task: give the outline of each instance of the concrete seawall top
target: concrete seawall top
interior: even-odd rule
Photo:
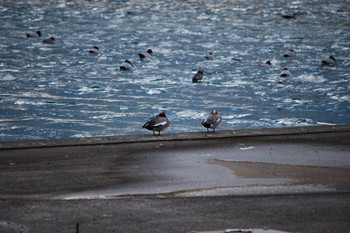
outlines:
[[[89,146],[98,145],[117,144],[140,143],[155,142],[170,141],[193,140],[202,140],[227,138],[252,137],[288,135],[324,133],[350,132],[350,124],[344,125],[330,125],[297,127],[275,128],[249,129],[232,130],[222,131],[218,130],[216,133],[198,132],[180,133],[168,134],[165,132],[159,136],[150,134],[140,135],[123,135],[115,136],[93,137],[74,138],[54,139],[33,140],[19,141],[12,141],[0,142],[0,150],[37,148],[56,147],[81,146]]]

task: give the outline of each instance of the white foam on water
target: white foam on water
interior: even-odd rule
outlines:
[[[325,78],[321,76],[317,76],[312,74],[304,74],[302,75],[301,75],[297,77],[296,78],[296,79],[301,81],[303,82],[318,83],[322,83],[326,81],[326,79]]]

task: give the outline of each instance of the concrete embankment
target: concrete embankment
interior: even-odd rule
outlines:
[[[110,137],[42,140],[0,143],[0,232],[50,232],[73,232],[78,221],[82,232],[181,232],[218,230],[228,228],[271,228],[293,232],[346,232],[350,230],[349,220],[350,210],[350,125],[327,126],[227,131],[218,131],[214,134],[205,132],[177,134],[120,136]]]

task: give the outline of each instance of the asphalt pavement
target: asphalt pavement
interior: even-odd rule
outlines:
[[[326,126],[244,130],[171,134],[164,132],[162,136],[140,135],[88,138],[36,140],[32,141],[0,142],[0,232],[204,232],[209,231],[222,232],[226,229],[271,229],[289,232],[350,232],[350,125]]]

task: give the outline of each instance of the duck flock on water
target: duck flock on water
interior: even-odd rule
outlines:
[[[149,119],[142,127],[153,132],[154,135],[160,135],[160,132],[166,129],[170,126],[170,121],[167,116],[165,112],[160,112],[154,116]],[[221,116],[215,108],[210,113],[206,118],[202,120],[201,124],[207,129],[208,133],[210,128],[214,132],[217,127],[221,124],[222,120]],[[152,59],[153,55],[153,49],[149,49],[146,51],[138,53],[138,56],[141,61],[148,59]],[[130,60],[126,59],[121,63],[119,67],[120,71],[126,71],[131,70],[134,66]],[[195,83],[201,82],[204,77],[204,71],[199,70],[192,76],[192,82]],[[329,57],[321,61],[321,65],[326,66],[332,65],[336,64],[336,60],[334,56],[330,55]],[[41,31],[37,31],[32,33],[26,33],[26,38],[39,38],[43,35]],[[285,52],[282,56],[286,58],[291,57],[295,57],[297,54],[295,50],[291,49]],[[287,67],[283,67],[280,73],[280,77],[284,78],[290,76],[291,74]],[[52,36],[41,41],[45,44],[49,45],[53,45],[56,43],[56,39]],[[93,46],[88,49],[88,53],[97,55],[101,52],[98,46]],[[215,60],[214,52],[210,52],[203,57],[209,61]],[[278,80],[275,88],[284,88],[285,86],[282,80]],[[274,63],[270,60],[269,60],[262,64],[262,66],[267,67],[271,67]],[[281,16],[286,19],[295,19],[295,14],[290,16],[285,15]]]

